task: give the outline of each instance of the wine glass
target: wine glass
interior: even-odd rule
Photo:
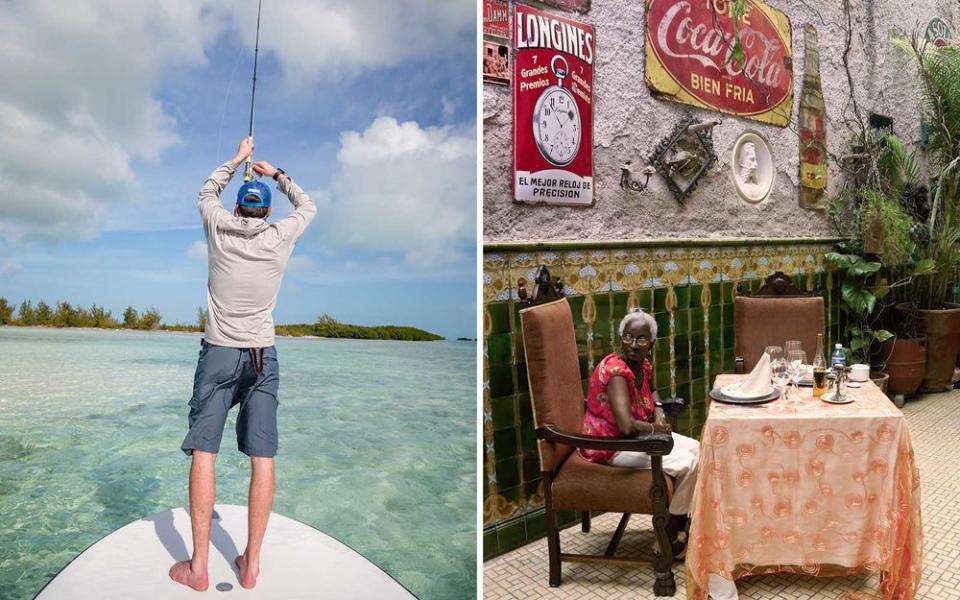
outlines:
[[[803,377],[806,369],[806,353],[801,350],[793,350],[787,354],[787,360],[789,364],[790,379],[792,380],[795,390],[795,404],[799,405],[799,383]]]
[[[801,351],[802,349],[801,341],[797,340],[789,340],[785,342],[785,352],[788,356],[790,352]]]
[[[771,377],[772,383],[780,390],[780,399],[784,398],[785,391],[786,387],[790,380],[789,363],[781,356],[776,360],[771,362]]]

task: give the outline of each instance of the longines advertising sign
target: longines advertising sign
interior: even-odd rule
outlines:
[[[789,124],[793,99],[793,68],[791,52],[792,35],[790,22],[786,15],[756,0],[747,0],[747,11],[740,19],[738,28],[744,55],[743,65],[730,58],[734,45],[731,0],[646,0],[646,82],[653,94],[674,101],[783,126]]]
[[[513,129],[514,200],[525,202],[576,205],[591,205],[593,201],[593,67],[595,56],[595,34],[592,26],[516,3],[514,12]]]

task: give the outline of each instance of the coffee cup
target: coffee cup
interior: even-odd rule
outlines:
[[[870,366],[866,364],[855,364],[850,367],[849,379],[850,381],[863,382],[869,380]]]

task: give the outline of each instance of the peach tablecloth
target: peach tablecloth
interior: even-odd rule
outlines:
[[[883,574],[878,596],[886,600],[913,599],[921,578],[922,552],[919,477],[905,417],[871,381],[859,388],[844,391],[856,401],[845,405],[831,405],[813,398],[811,388],[800,388],[800,406],[793,406],[793,399],[752,406],[736,406],[711,401],[708,417],[702,431],[699,470],[691,515],[692,519],[686,560],[688,600],[705,600],[709,572],[730,579],[776,572],[798,572],[813,575],[841,575],[878,571]],[[714,383],[716,388],[738,381],[744,375],[719,375]]]

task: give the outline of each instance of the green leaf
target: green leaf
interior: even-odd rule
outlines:
[[[878,262],[873,262],[861,261],[853,264],[849,270],[850,275],[857,276],[870,274],[879,271],[882,265]]]
[[[868,315],[873,311],[876,300],[876,296],[867,289],[862,282],[848,279],[841,284],[841,292],[843,300],[849,305],[854,312],[864,315]]]
[[[857,336],[861,335],[861,328],[857,326],[850,326],[848,329],[850,335]]]
[[[864,339],[857,337],[850,340],[850,349],[852,352],[856,352],[861,349],[865,346]]]
[[[914,266],[913,275],[928,275],[936,272],[936,265],[933,259],[927,258],[916,262]]]
[[[874,335],[874,339],[881,343],[886,341],[894,337],[894,334],[889,331],[885,330],[877,330],[873,332]]]
[[[834,264],[837,268],[842,270],[850,268],[851,265],[860,260],[860,256],[853,254],[843,254],[835,252],[825,253],[824,257],[829,263]]]

